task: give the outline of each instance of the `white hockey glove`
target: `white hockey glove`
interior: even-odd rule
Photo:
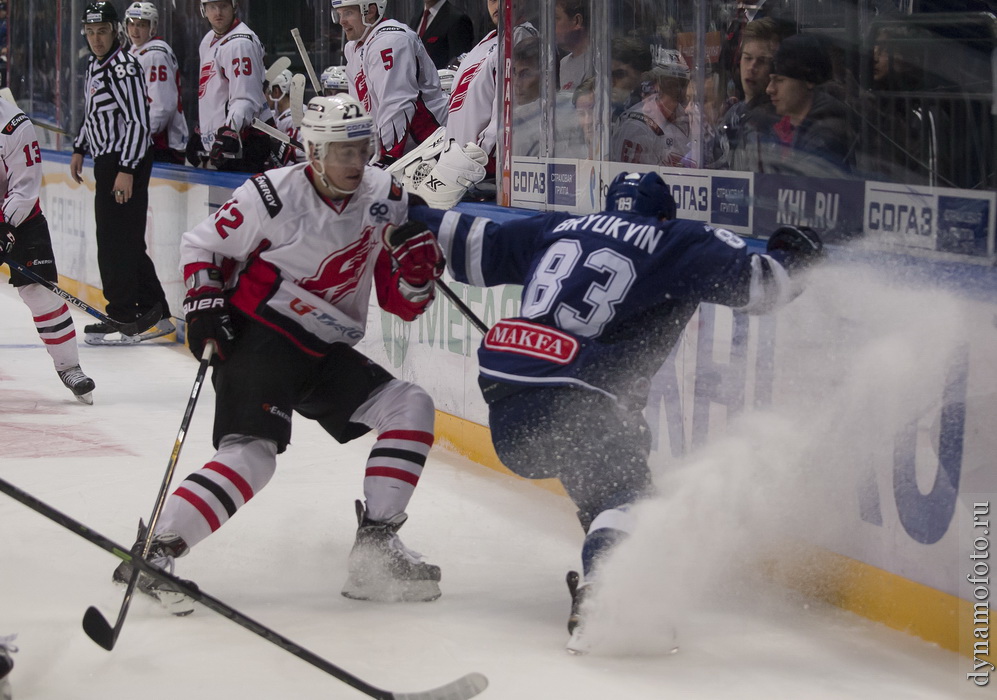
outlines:
[[[424,199],[429,206],[439,209],[449,209],[458,203],[469,187],[483,180],[486,174],[486,166],[488,162],[488,156],[477,144],[469,143],[462,148],[452,138],[447,144],[437,163],[426,178],[415,188],[414,193]]]

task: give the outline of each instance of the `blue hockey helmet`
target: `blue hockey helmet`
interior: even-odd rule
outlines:
[[[634,212],[647,216],[674,220],[677,212],[677,205],[667,185],[657,172],[637,173],[624,172],[617,175],[609,186],[606,197],[606,211]]]

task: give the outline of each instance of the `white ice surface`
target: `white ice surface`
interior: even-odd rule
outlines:
[[[481,698],[596,700],[612,698],[822,698],[917,699],[992,696],[992,689],[973,690],[964,678],[969,660],[846,612],[805,601],[777,587],[747,586],[743,595],[726,597],[682,623],[679,654],[619,657],[566,655],[568,598],[563,575],[576,566],[581,534],[569,502],[436,448],[410,507],[402,539],[443,569],[443,598],[431,604],[371,604],[344,599],[339,593],[355,527],[353,501],[359,496],[369,437],[341,447],[310,422],[296,418],[293,444],[281,458],[274,480],[226,526],[178,562],[178,574],[197,582],[203,590],[371,684],[395,691],[425,690],[477,670],[491,681]],[[186,618],[171,618],[150,601],[137,595],[115,650],[109,654],[85,637],[80,624],[84,609],[95,604],[113,621],[123,592],[109,581],[117,559],[0,493],[0,636],[17,632],[19,648],[11,678],[15,700],[175,700],[359,698],[363,695],[252,633],[202,607]],[[131,545],[138,517],[149,517],[179,427],[197,365],[183,347],[167,344],[117,348],[80,347],[83,369],[96,380],[95,406],[79,405],[61,385],[33,329],[28,311],[5,283],[0,302],[0,476],[123,545]],[[209,459],[213,393],[209,384],[203,393],[173,483]],[[79,334],[91,317],[76,313]]]

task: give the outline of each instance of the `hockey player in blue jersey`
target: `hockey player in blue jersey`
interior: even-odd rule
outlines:
[[[665,360],[701,301],[725,305],[750,313],[765,313],[789,301],[801,291],[797,273],[822,257],[822,242],[812,230],[782,227],[770,236],[765,254],[750,253],[741,237],[694,221],[676,219],[676,204],[662,178],[653,173],[620,173],[609,187],[604,212],[581,216],[555,212],[502,224],[460,213],[415,206],[410,208],[412,236],[422,222],[437,235],[451,274],[458,281],[477,286],[523,284],[520,317],[499,320],[486,335],[478,351],[480,388],[489,408],[489,424],[496,453],[510,470],[526,478],[558,478],[577,508],[586,535],[581,555],[583,575],[569,571],[568,583],[572,596],[569,649],[579,648],[584,597],[590,592],[599,560],[632,529],[630,507],[653,489],[649,466],[649,431],[643,415],[651,378]]]

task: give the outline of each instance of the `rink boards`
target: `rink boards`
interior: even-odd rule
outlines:
[[[935,260],[843,247],[832,250],[831,261],[800,298],[774,316],[752,317],[705,305],[692,321],[671,357],[652,380],[646,415],[655,437],[651,462],[660,473],[694,462],[698,451],[719,440],[744,417],[771,413],[795,421],[799,440],[787,447],[815,476],[792,493],[774,492],[771,508],[796,512],[803,502],[812,514],[796,533],[822,556],[777,564],[779,574],[838,604],[955,650],[971,654],[974,605],[990,598],[968,580],[989,550],[989,536],[978,525],[996,492],[997,406],[997,289],[992,268],[978,262],[992,258],[994,242],[994,193],[962,192],[929,195],[908,190],[904,196],[922,208],[906,219],[931,223],[922,230],[903,232],[934,252]],[[420,319],[409,325],[371,305],[369,332],[360,348],[397,375],[424,385],[437,401],[439,440],[480,463],[502,470],[488,440],[486,409],[478,393],[475,351],[481,336],[453,304],[441,297]],[[825,183],[793,187],[804,194],[786,195],[774,184],[732,173],[686,172],[667,177],[679,190],[680,214],[745,233],[754,225],[766,229],[757,212],[741,218],[746,204],[779,199],[813,220],[819,198],[822,215],[883,221],[883,193],[840,191],[835,201]],[[178,236],[222,204],[243,176],[157,166],[151,186],[147,241],[175,315],[185,292],[178,267]],[[93,228],[93,182],[89,166],[82,186],[68,177],[68,154],[46,151],[42,209],[48,217],[64,286],[90,302],[101,303]],[[472,288],[447,280],[456,293],[487,325],[518,312],[518,287]],[[581,212],[609,173],[593,171],[573,180],[593,183],[590,190],[575,185],[573,200],[563,199],[553,207]],[[510,218],[527,214],[483,205],[460,205],[466,211]],[[566,178],[552,178],[546,164],[542,176],[520,178],[522,183],[565,186]],[[712,205],[740,201],[740,211]],[[700,214],[690,206],[708,201],[711,205]]]

